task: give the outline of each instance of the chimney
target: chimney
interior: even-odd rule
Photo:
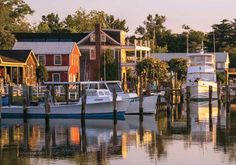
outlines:
[[[101,26],[98,22],[98,24],[95,24],[95,41],[96,57],[96,62],[95,66],[96,64],[96,69],[98,72],[98,79],[97,79],[99,82],[100,78],[100,67],[101,51]]]

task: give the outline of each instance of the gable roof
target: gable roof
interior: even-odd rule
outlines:
[[[152,56],[150,57],[161,59],[159,60],[165,61],[169,61],[174,58],[182,58],[186,59],[188,58],[186,53],[155,53],[150,55]],[[228,57],[228,53],[226,52],[216,52],[215,55],[216,62],[229,62],[228,59],[229,61]],[[190,55],[195,53],[189,53],[189,55]],[[213,54],[215,53],[211,53],[209,54]]]
[[[27,61],[28,57],[31,52],[31,50],[0,50],[0,57],[2,61],[3,62],[18,63],[25,63]]]
[[[31,49],[36,54],[70,54],[75,44],[74,42],[16,42],[13,48],[14,49]]]
[[[82,39],[90,33],[88,32],[84,32],[80,33],[14,33],[15,36],[18,42],[76,42],[76,43],[80,41]]]

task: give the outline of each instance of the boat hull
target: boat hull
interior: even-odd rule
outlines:
[[[156,112],[156,104],[158,96],[156,95],[152,95],[154,96],[148,96],[144,97],[143,104],[143,114],[155,114]],[[139,114],[139,97],[135,97],[137,98],[130,98],[130,103],[126,112],[127,115],[132,115]]]
[[[199,101],[205,101],[209,100],[209,86],[212,86],[212,99],[217,99],[217,83],[215,82],[200,81],[198,82],[189,83],[185,86],[189,86],[190,88],[190,100]]]
[[[17,106],[3,107],[2,112],[2,118],[20,118],[24,117],[33,118],[41,118],[46,117],[45,109],[43,105],[41,106],[32,106],[28,107],[27,115],[23,113],[23,107],[21,106]],[[111,102],[102,102],[104,103],[88,104],[86,105],[86,109],[85,116],[83,117],[93,119],[95,118],[108,119],[113,117],[113,103]],[[81,104],[70,104],[66,105],[52,105],[50,108],[49,118],[81,118]],[[128,101],[117,101],[116,110],[117,108],[117,118],[121,119],[124,118],[125,113],[128,107],[129,103]]]

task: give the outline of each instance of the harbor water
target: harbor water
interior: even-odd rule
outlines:
[[[84,124],[78,119],[1,119],[0,164],[5,165],[83,165],[103,164],[116,165],[129,165],[134,164],[157,165],[211,165],[236,164],[236,114],[232,110],[230,114],[227,114],[225,108],[218,109],[217,103],[213,102],[212,115],[209,114],[208,102],[196,102],[190,104],[191,114],[190,125],[187,125],[186,113],[184,104],[173,106],[170,117],[167,117],[165,112],[157,114],[157,116],[153,115],[144,116],[143,122],[140,122],[139,117],[135,115],[125,116],[125,120],[118,120],[116,124],[111,120],[102,120],[86,119]]]

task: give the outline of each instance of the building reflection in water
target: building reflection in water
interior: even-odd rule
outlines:
[[[77,119],[51,119],[47,121],[44,119],[30,119],[26,120],[16,119],[2,119],[0,137],[1,135],[0,164],[36,164],[45,164],[56,163],[59,161],[66,161],[67,164],[111,164],[112,161],[124,161],[129,159],[133,150],[142,151],[144,157],[134,157],[131,159],[141,159],[146,157],[152,162],[157,162],[163,160],[168,161],[168,153],[173,143],[179,141],[184,143],[185,150],[191,150],[192,145],[200,146],[201,150],[205,151],[207,143],[213,144],[214,149],[228,155],[229,161],[235,161],[236,123],[236,114],[232,112],[230,115],[226,115],[224,108],[218,110],[217,102],[213,102],[212,113],[210,120],[208,102],[194,102],[190,104],[191,114],[190,130],[188,130],[186,119],[185,104],[173,106],[171,119],[167,119],[166,116],[161,114],[157,117],[153,116],[144,116],[144,122],[139,122],[139,116],[126,116],[126,120],[119,121],[114,125],[113,120],[87,120],[81,126],[81,121]]]

